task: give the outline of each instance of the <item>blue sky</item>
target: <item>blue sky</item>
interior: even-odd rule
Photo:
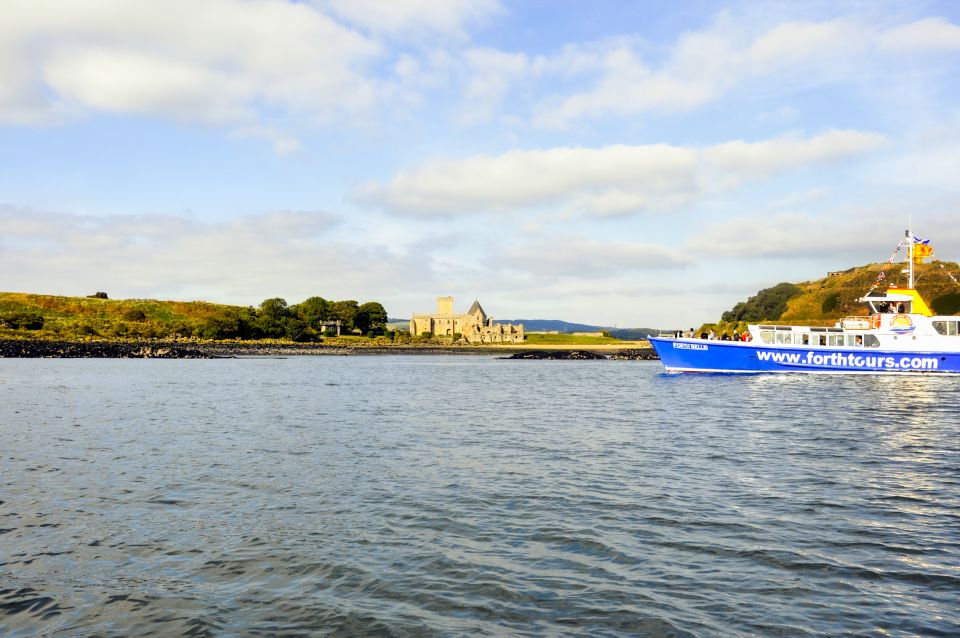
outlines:
[[[464,311],[475,297],[497,318],[557,318],[605,325],[674,327],[707,322],[763,286],[822,277],[828,271],[888,258],[911,214],[917,233],[932,238],[939,258],[957,260],[960,250],[960,6],[953,2],[641,2],[550,0],[372,0],[258,1],[7,0],[0,5],[0,290],[79,295],[105,290],[114,298],[200,299],[249,305],[278,295],[293,303],[312,295],[382,301],[393,318],[431,310],[438,295],[454,295]]]

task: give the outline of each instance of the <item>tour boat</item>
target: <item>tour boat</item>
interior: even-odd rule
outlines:
[[[960,373],[960,316],[935,316],[914,287],[915,246],[924,245],[918,255],[931,255],[927,240],[920,240],[908,230],[891,261],[905,245],[908,249],[909,283],[906,288],[892,287],[885,291],[872,290],[859,300],[869,308],[870,315],[844,318],[833,327],[775,325],[748,325],[749,341],[726,341],[709,339],[649,337],[667,372],[767,373],[862,373],[879,374],[926,373]]]

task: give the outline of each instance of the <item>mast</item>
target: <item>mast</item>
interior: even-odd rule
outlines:
[[[909,219],[909,228],[906,233],[909,249],[908,248],[909,270],[909,283],[908,287],[913,290],[914,286],[914,259],[913,255],[914,249],[914,237],[912,231],[912,214]]]

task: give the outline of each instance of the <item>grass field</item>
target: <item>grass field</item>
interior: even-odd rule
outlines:
[[[595,336],[584,336],[569,334],[550,334],[534,333],[526,335],[525,344],[530,346],[539,345],[567,345],[571,346],[586,345],[620,344],[625,343],[617,339],[611,337]]]

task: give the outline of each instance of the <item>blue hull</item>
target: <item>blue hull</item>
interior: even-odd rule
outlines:
[[[711,341],[696,339],[669,339],[650,337],[650,342],[668,371],[744,373],[774,372],[779,373],[881,373],[892,374],[915,373],[960,373],[960,352],[916,352],[894,351],[865,348],[808,348],[800,346],[771,346],[749,342]]]

